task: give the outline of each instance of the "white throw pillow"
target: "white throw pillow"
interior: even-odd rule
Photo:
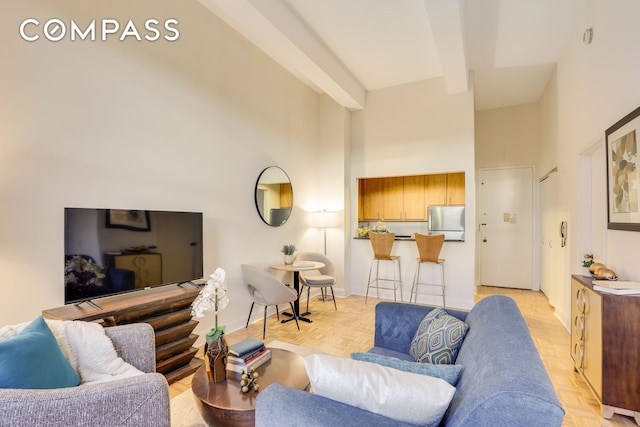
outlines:
[[[328,398],[400,421],[419,425],[438,426],[455,392],[455,388],[442,379],[402,371],[373,363],[343,358],[324,354],[314,354],[305,357],[305,366],[314,393]]]

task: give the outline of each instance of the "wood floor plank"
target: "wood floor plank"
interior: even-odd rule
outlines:
[[[581,376],[573,370],[573,362],[570,355],[570,335],[555,316],[544,294],[526,290],[486,287],[480,286],[477,291],[476,301],[493,294],[507,295],[516,301],[531,332],[532,337],[553,384],[559,399],[566,412],[563,427],[579,427],[590,426],[611,427],[636,426],[632,418],[615,414],[611,420],[607,420],[602,417],[597,399]],[[375,306],[380,300],[370,297],[366,305],[362,296],[352,296],[337,299],[338,310],[335,310],[332,301],[321,301],[319,296],[312,296],[310,307],[312,323],[300,322],[300,331],[296,330],[295,322],[279,323],[274,315],[267,318],[267,330],[265,342],[277,340],[321,351],[338,356],[349,357],[352,352],[367,351],[373,344]],[[249,337],[253,337],[261,340],[263,323],[259,320],[251,324],[246,328],[227,334],[229,345]],[[170,385],[170,395],[174,397],[189,389],[192,375]],[[202,348],[197,357],[202,356]]]

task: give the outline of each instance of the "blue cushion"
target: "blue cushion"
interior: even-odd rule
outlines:
[[[404,371],[443,379],[451,385],[455,386],[462,370],[462,365],[448,365],[442,364],[438,365],[427,363],[412,362],[373,353],[356,353],[351,353],[351,358],[357,360],[375,363],[384,366]]]
[[[80,378],[62,352],[53,334],[42,317],[40,316],[28,325],[20,334],[6,341],[0,343],[0,388],[29,389],[50,389],[76,386],[80,384]]]

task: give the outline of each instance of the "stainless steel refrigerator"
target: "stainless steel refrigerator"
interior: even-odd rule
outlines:
[[[428,235],[445,234],[445,241],[465,241],[465,206],[428,206]]]

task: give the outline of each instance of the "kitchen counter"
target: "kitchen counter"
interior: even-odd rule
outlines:
[[[410,236],[395,236],[395,241],[415,241],[415,238]],[[449,239],[445,238],[445,241],[450,242],[464,242],[464,240],[458,239]],[[369,237],[364,237],[354,236],[353,239],[356,240],[369,240]]]
[[[447,286],[447,306],[461,308],[472,308],[474,301],[474,271],[473,264],[469,261],[473,256],[475,243],[473,233],[470,233],[466,242],[460,241],[445,241],[439,257],[446,260],[445,267],[445,274]],[[373,252],[370,238],[352,236],[349,284],[351,293],[362,296],[366,294],[368,280],[371,269]],[[410,295],[417,263],[418,251],[416,241],[410,237],[396,237],[391,253],[400,257],[403,301],[408,301]],[[425,282],[439,283],[439,268],[424,268]],[[423,295],[418,297],[418,303],[425,304],[438,305],[442,303],[441,297]],[[380,268],[380,276],[393,276],[392,263],[381,263]],[[380,290],[380,299],[393,300],[393,292]],[[376,295],[374,290],[370,292],[369,296]]]
[[[395,236],[395,239],[393,240],[399,241],[404,240],[411,241],[415,241],[415,238],[410,236]],[[369,240],[369,237],[363,237],[355,236],[354,239],[365,240]]]

